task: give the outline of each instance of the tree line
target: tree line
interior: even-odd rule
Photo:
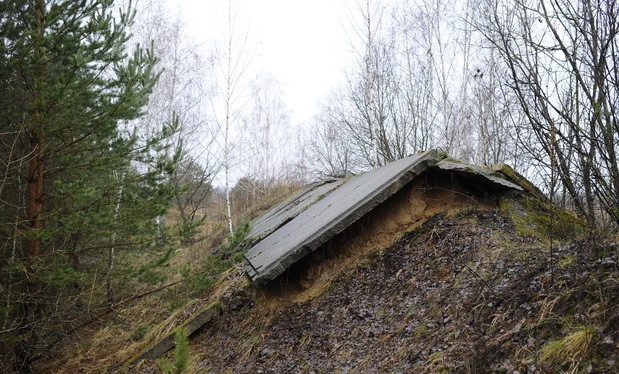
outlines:
[[[513,166],[545,190],[555,202],[571,209],[593,229],[619,221],[619,191],[617,161],[619,130],[616,113],[618,95],[617,86],[618,16],[616,2],[601,0],[552,0],[539,2],[486,0],[480,2],[428,0],[386,2],[365,0],[356,2],[350,9],[357,62],[345,84],[335,90],[317,120],[314,137],[319,142],[312,147],[318,169],[327,174],[342,174],[383,164],[421,150],[439,147],[455,158],[483,165],[505,162]]]

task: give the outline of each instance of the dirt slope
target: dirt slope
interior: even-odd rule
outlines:
[[[361,372],[460,373],[619,372],[619,291],[618,246],[610,244],[582,241],[571,244],[552,243],[519,233],[508,213],[497,209],[469,209],[453,214],[438,213],[385,249],[368,253],[338,270],[321,292],[310,293],[299,278],[281,279],[262,289],[246,288],[229,297],[234,301],[215,322],[198,331],[190,340],[194,371],[218,373]],[[153,372],[153,363],[143,363],[142,372]]]
[[[542,202],[518,193],[505,193],[444,173],[428,173],[392,196],[389,200],[270,283],[258,288],[251,285],[240,266],[226,273],[213,287],[183,310],[150,327],[153,336],[162,338],[189,319],[194,311],[204,306],[217,307],[218,315],[190,337],[191,373],[602,373],[619,373],[619,245],[611,241],[574,239],[579,222]],[[63,360],[52,372],[98,372],[157,373],[162,372],[154,360],[144,360],[133,366],[126,366],[136,354],[158,340],[147,336],[103,350],[93,345],[86,354],[76,353],[74,360]],[[162,358],[173,363],[173,350]]]

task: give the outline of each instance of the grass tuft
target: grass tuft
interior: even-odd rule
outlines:
[[[561,339],[549,341],[540,351],[540,363],[554,366],[561,366],[567,363],[577,363],[586,358],[589,352],[596,333],[594,328],[586,326],[580,326],[573,332]]]

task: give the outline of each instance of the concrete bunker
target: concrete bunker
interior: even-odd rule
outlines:
[[[274,287],[291,293],[302,292],[313,289],[312,294],[318,294],[338,274],[352,266],[360,258],[374,251],[379,251],[388,247],[399,238],[416,228],[428,219],[441,212],[453,214],[464,209],[498,209],[500,196],[506,192],[506,188],[476,183],[472,184],[470,180],[456,173],[435,168],[431,168],[417,177],[388,199],[328,241],[320,247],[292,265],[274,281]]]
[[[260,226],[269,226],[270,232],[252,231],[246,242],[248,249],[245,259],[245,270],[255,285],[262,285],[273,280],[288,291],[303,291],[315,287],[314,293],[327,285],[333,274],[338,273],[356,258],[370,251],[386,248],[400,236],[418,226],[426,219],[440,212],[452,212],[467,208],[498,208],[501,197],[513,190],[540,197],[544,196],[521,176],[507,166],[481,167],[467,164],[448,158],[440,152],[432,150],[409,157],[346,180],[334,180],[321,185],[323,195],[314,193],[312,199],[304,199],[307,190],[274,208],[259,220]],[[294,206],[294,213],[282,217],[281,213]]]
[[[545,201],[543,194],[524,178],[507,166],[478,167],[447,158],[444,153],[432,150],[402,159],[360,175],[342,179],[332,179],[311,184],[251,223],[251,230],[243,244],[248,251],[245,256],[244,270],[253,283],[262,287],[262,293],[267,296],[284,292],[296,301],[305,301],[321,294],[335,277],[360,265],[368,253],[385,249],[398,239],[441,212],[455,213],[463,209],[498,209],[503,198],[509,198],[513,192],[526,194]],[[199,308],[182,324],[192,333],[217,318],[223,313],[223,295],[214,301]],[[170,329],[158,335],[148,347],[138,352],[125,363],[129,366],[134,365],[144,359],[155,359],[174,346],[174,334]],[[247,285],[245,278],[238,278],[244,285],[234,284],[241,290]]]

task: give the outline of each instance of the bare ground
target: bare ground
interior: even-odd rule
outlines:
[[[216,301],[221,303],[221,315],[195,333],[190,339],[191,365],[189,372],[204,373],[521,373],[618,373],[619,365],[619,246],[610,240],[550,241],[534,227],[548,221],[531,215],[518,196],[472,196],[455,180],[419,180],[390,198],[386,203],[326,244],[323,248],[296,264],[276,280],[258,289],[249,284],[240,268],[230,271],[201,298],[158,326],[151,326],[151,331],[171,331],[198,306]],[[154,361],[146,360],[127,370],[121,365],[146,344],[137,337],[132,343],[125,338],[106,347],[103,342],[75,351],[76,358],[62,360],[62,372],[162,372]],[[173,351],[162,358],[173,362]]]
[[[191,346],[196,372],[273,373],[298,372],[314,373],[336,372],[493,373],[574,372],[619,373],[619,309],[619,270],[617,266],[617,246],[586,241],[560,245],[541,242],[535,238],[518,234],[509,217],[499,211],[467,209],[455,215],[437,214],[388,248],[368,255],[355,263],[355,267],[336,276],[323,293],[303,301],[303,288],[296,283],[298,279],[274,282],[267,289],[236,294],[235,310],[230,310],[213,324],[202,329],[192,340]],[[592,332],[590,337],[576,347],[567,346],[560,353],[560,361],[555,360],[547,347],[580,330]]]

